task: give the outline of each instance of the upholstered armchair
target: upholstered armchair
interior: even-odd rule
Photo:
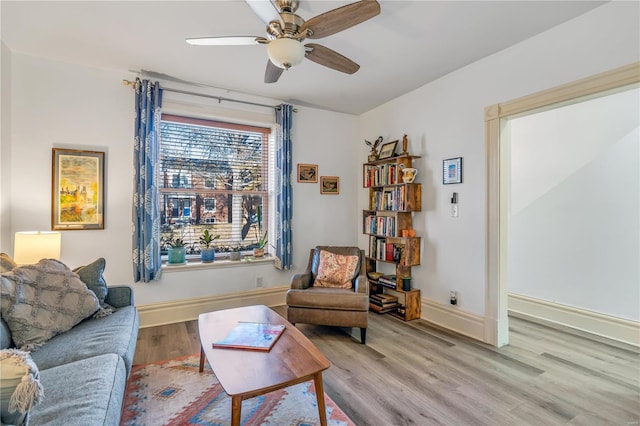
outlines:
[[[311,250],[308,264],[305,272],[292,276],[291,287],[288,291],[286,297],[288,321],[294,324],[301,323],[347,327],[359,327],[361,331],[361,343],[365,345],[368,320],[369,294],[364,251],[356,247],[318,246]]]

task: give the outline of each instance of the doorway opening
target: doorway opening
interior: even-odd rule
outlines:
[[[596,284],[618,279],[619,292],[632,280],[638,281],[638,262],[629,261],[628,256],[638,258],[638,114],[617,114],[611,110],[611,101],[638,102],[639,63],[626,67],[513,101],[488,107],[485,114],[488,161],[488,189],[486,331],[487,340],[499,347],[508,343],[509,282],[517,283],[512,290],[524,296],[520,300],[547,300],[574,307],[617,315],[632,320],[637,307],[631,301],[628,306],[612,308],[611,297],[620,296]],[[585,130],[589,122],[597,124],[596,129]],[[617,247],[626,256],[615,255]],[[623,274],[617,278],[611,269]],[[619,213],[625,220],[618,220],[615,213]],[[586,114],[597,114],[588,120]],[[622,270],[631,263],[636,266]]]

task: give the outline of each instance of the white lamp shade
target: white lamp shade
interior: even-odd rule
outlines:
[[[269,58],[274,65],[280,68],[287,69],[298,64],[303,60],[305,53],[305,48],[300,41],[284,37],[271,41],[267,46],[267,51]]]
[[[19,265],[35,264],[40,260],[45,258],[52,259],[59,259],[61,250],[61,233],[52,231],[28,231],[26,232],[16,232],[14,243],[14,261]]]

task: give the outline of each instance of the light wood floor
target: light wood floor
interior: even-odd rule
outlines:
[[[357,425],[386,426],[391,425],[640,425],[640,356],[636,348],[572,334],[516,318],[510,318],[510,345],[498,349],[459,335],[433,327],[421,319],[406,323],[386,315],[370,314],[366,345],[358,344],[359,330],[355,328],[350,336],[344,329],[302,324],[296,325],[331,361],[332,365],[324,374],[325,391]],[[197,321],[140,329],[134,364],[146,363],[199,352]],[[275,307],[276,311],[285,317],[284,307]]]

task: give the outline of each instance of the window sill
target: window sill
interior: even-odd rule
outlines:
[[[256,258],[252,256],[246,256],[238,261],[234,261],[227,259],[214,260],[214,262],[206,263],[199,261],[188,261],[184,264],[175,265],[166,263],[166,261],[163,261],[162,268],[163,273],[171,273],[176,272],[197,270],[214,269],[240,267],[247,267],[267,264],[275,262],[275,257],[271,256],[266,256],[262,258]]]

